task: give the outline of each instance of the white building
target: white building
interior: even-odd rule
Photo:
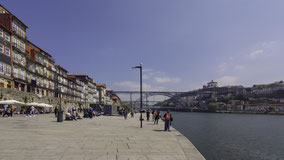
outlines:
[[[204,85],[203,88],[214,88],[218,87],[218,83],[213,81],[212,79],[212,81],[207,83],[207,86]]]

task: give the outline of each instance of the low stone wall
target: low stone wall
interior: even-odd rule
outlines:
[[[13,90],[5,88],[0,88],[0,100],[18,100],[16,101],[31,103],[31,102],[44,103],[49,104],[53,106],[52,110],[53,110],[55,106],[59,106],[60,101],[59,98],[54,97],[42,96],[41,97],[35,94],[21,91]],[[62,99],[61,101],[61,105],[66,112],[69,108],[75,107],[77,108],[79,107],[79,103],[74,101]],[[81,107],[84,108],[85,104],[86,103],[81,102]],[[88,106],[89,106],[88,102],[87,105]]]

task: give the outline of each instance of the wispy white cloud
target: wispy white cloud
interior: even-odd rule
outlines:
[[[142,77],[143,79],[147,80],[152,78],[154,74],[153,72],[148,72],[150,73],[144,73]]]
[[[142,72],[152,72],[154,70],[150,68],[146,68],[142,70],[144,71]]]
[[[147,80],[151,77],[148,75],[143,75],[142,78],[146,80]]]
[[[222,63],[217,66],[218,72],[225,72],[227,69],[227,63]]]
[[[202,88],[204,88],[202,87],[208,83],[208,81],[198,81],[200,82],[195,82],[188,84],[188,87],[187,85],[188,90],[196,90]]]
[[[168,76],[167,75],[165,72],[157,71],[153,69],[148,68],[143,70],[143,75],[142,77],[145,81],[146,79],[148,83],[152,82],[161,83],[177,83],[181,82],[181,78],[176,77],[172,77]]]
[[[180,78],[176,78],[164,77],[154,77],[154,80],[158,83],[178,83],[182,80]]]
[[[237,83],[239,79],[238,77],[232,76],[223,76],[221,77],[217,79],[216,78],[216,82],[218,82],[218,85],[221,86],[233,85],[237,85]]]
[[[126,90],[128,90],[135,91],[140,90],[140,84],[139,82],[129,81],[125,81],[121,82],[118,82],[114,83],[114,85],[122,88]],[[165,90],[165,88],[160,86],[153,87],[153,86],[149,84],[144,83],[142,84],[143,90],[148,91],[160,91]]]
[[[234,65],[234,70],[239,71],[241,71],[245,69],[245,66],[243,65],[236,65],[235,67]]]
[[[263,42],[261,43],[261,47],[267,48],[268,47],[273,47],[277,46],[277,43],[279,42],[273,41],[269,41],[267,42]]]
[[[264,50],[263,49],[260,49],[256,50],[248,54],[248,57],[251,59],[255,59],[260,56],[264,54]]]

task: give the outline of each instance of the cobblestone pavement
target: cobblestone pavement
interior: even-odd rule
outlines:
[[[57,123],[53,113],[44,115],[39,115],[35,117],[26,117],[21,115],[8,118],[4,118],[0,117],[0,160],[200,160],[204,159],[195,147],[182,135],[179,132],[172,128],[171,132],[167,132],[163,131],[163,122],[159,121],[159,125],[155,125],[151,122],[144,121],[142,130],[138,119],[139,115],[137,113],[134,118],[129,118],[125,121],[123,117],[117,116],[102,116],[91,119],[86,119],[75,121],[65,121],[62,123]]]

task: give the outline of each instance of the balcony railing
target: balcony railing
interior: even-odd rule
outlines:
[[[13,46],[17,48],[23,53],[25,53],[25,48],[21,46],[14,42],[13,41]]]

